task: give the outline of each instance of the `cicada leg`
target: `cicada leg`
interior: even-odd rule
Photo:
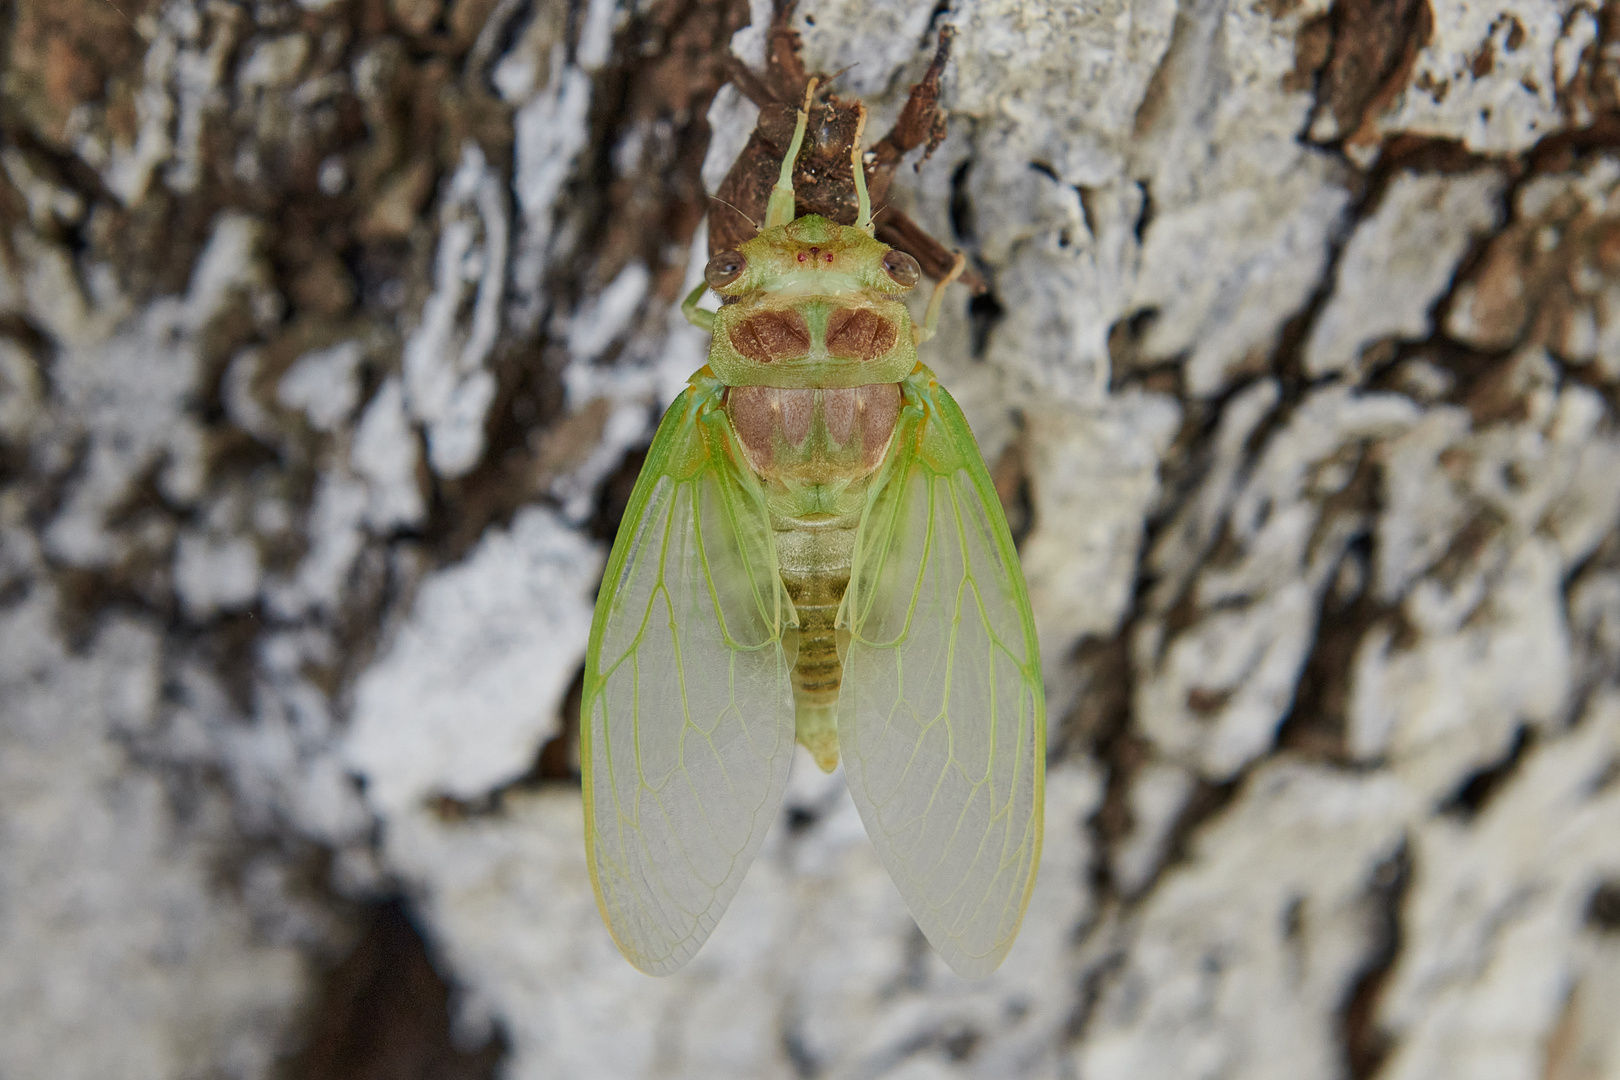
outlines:
[[[770,195],[768,203],[765,228],[787,224],[794,220],[796,203],[792,179],[793,170],[807,131],[808,121],[808,112],[818,80],[812,77],[808,83],[803,105],[798,112],[794,135],[783,161],[779,178]]]
[[[965,256],[958,252],[951,270],[946,277],[937,282],[930,299],[922,326],[913,325],[913,333],[914,341],[919,344],[930,339],[935,335],[944,293],[947,286],[961,275],[965,268]]]
[[[682,314],[690,323],[704,330],[712,331],[715,323],[715,313],[701,308],[697,306],[708,287],[707,282],[701,282],[686,296],[681,305]]]

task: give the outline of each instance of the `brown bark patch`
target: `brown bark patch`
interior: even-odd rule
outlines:
[[[825,343],[828,353],[836,358],[869,361],[888,353],[895,345],[897,334],[893,321],[868,309],[839,309],[833,313],[829,320]]]
[[[1614,45],[1620,38],[1620,9],[1606,3],[1596,14],[1599,30],[1597,39],[1586,46],[1572,78],[1559,91],[1568,116],[1576,118],[1581,128],[1591,128],[1606,143],[1612,143],[1615,115],[1620,109],[1620,58],[1615,55]],[[1516,33],[1523,35],[1522,26],[1510,28],[1509,45]],[[1579,17],[1575,11],[1565,18]],[[1589,124],[1583,118],[1593,118]]]
[[[1620,880],[1610,880],[1599,885],[1594,891],[1588,903],[1585,919],[1587,925],[1599,931],[1613,934],[1620,933]]]
[[[1296,92],[1308,90],[1313,86],[1320,71],[1327,63],[1332,51],[1333,33],[1330,19],[1325,16],[1307,21],[1297,33],[1295,43],[1295,69],[1284,77],[1282,85],[1285,91]]]
[[[746,0],[661,0],[641,7],[621,33],[614,49],[617,60],[598,78],[593,97],[593,128],[598,134],[591,180],[599,186],[600,202],[582,215],[607,227],[584,245],[596,253],[590,276],[597,284],[608,282],[626,266],[638,260],[654,270],[656,295],[671,300],[680,290],[685,258],[670,259],[670,252],[684,249],[712,202],[704,189],[700,171],[711,137],[706,117],[714,96],[729,76],[731,35],[749,22]],[[634,157],[623,152],[628,145],[639,148]]]
[[[1513,742],[1498,760],[1470,774],[1440,806],[1440,812],[1466,820],[1477,816],[1510,779],[1514,776],[1534,742],[1534,734],[1526,727],[1521,726],[1516,733]]]
[[[811,341],[808,327],[800,314],[792,311],[766,311],[749,317],[730,329],[729,336],[732,347],[745,357],[760,363],[771,363],[779,360],[801,358],[808,353]]]
[[[483,1080],[494,1075],[502,1051],[497,1039],[471,1053],[457,1048],[452,1041],[449,1020],[449,989],[434,969],[425,945],[398,902],[375,906],[364,936],[354,950],[333,970],[312,1013],[313,1024],[308,1045],[284,1067],[282,1075],[307,1080],[392,1080],[396,1078],[433,1076],[453,1080]]]
[[[1381,995],[1404,940],[1401,913],[1412,878],[1412,857],[1404,842],[1391,857],[1379,865],[1368,885],[1364,901],[1374,945],[1341,1010],[1340,1033],[1345,1065],[1351,1080],[1373,1080],[1387,1058],[1394,1042],[1377,1021]]]
[[[109,79],[138,70],[137,60],[144,48],[132,22],[150,6],[143,0],[117,0],[116,6],[106,0],[22,0],[17,4],[4,62],[4,94],[10,102],[19,107],[36,135],[55,148],[64,151],[67,119],[77,106],[104,99]]]
[[[1428,0],[1339,0],[1330,14],[1332,46],[1318,86],[1317,112],[1332,119],[1330,140],[1344,137],[1357,142],[1370,141],[1370,124],[1407,82],[1418,53],[1432,37],[1433,17]]]
[[[441,0],[389,0],[389,12],[394,23],[406,34],[417,37],[425,35],[434,28],[441,16],[443,6]]]
[[[1519,217],[1491,239],[1471,265],[1465,264],[1454,310],[1445,322],[1450,336],[1477,350],[1498,351],[1540,344],[1564,361],[1580,366],[1596,358],[1598,335],[1606,333],[1614,317],[1605,296],[1620,275],[1620,220],[1572,191],[1554,197],[1533,217]],[[1484,410],[1493,417],[1508,416],[1492,403]],[[1510,388],[1515,377],[1503,374],[1503,388]]]
[[[1033,502],[1024,428],[1020,428],[1017,435],[1006,446],[990,469],[990,476],[1016,549],[1020,550],[1034,524]]]
[[[1211,718],[1225,706],[1233,695],[1233,691],[1229,689],[1213,689],[1201,687],[1196,687],[1188,691],[1187,700],[1187,707],[1202,719]]]
[[[639,7],[616,31],[611,58],[594,78],[588,140],[564,196],[570,236],[549,255],[543,291],[549,311],[577,310],[627,266],[638,262],[652,271],[651,297],[668,301],[680,293],[686,249],[708,203],[700,168],[710,140],[706,116],[714,93],[724,81],[730,36],[748,20],[746,0],[655,0]],[[502,522],[534,498],[548,498],[551,483],[581,449],[596,446],[603,414],[569,420],[558,375],[565,363],[559,342],[544,332],[531,341],[502,338],[491,364],[499,385],[485,425],[487,448],[479,468],[464,478],[434,481],[433,513],[424,530],[436,555],[449,562],[461,557],[490,524]],[[487,93],[488,60],[459,70],[456,81],[439,90],[425,77],[401,85],[398,101],[464,103],[444,111],[449,120],[504,103]],[[612,542],[641,464],[634,454],[607,481],[589,527],[596,538]],[[391,178],[424,146],[460,149],[462,136],[449,133],[420,135],[402,122],[389,129],[393,152],[376,178]],[[543,55],[566,40],[578,12],[558,0],[526,4],[545,33]],[[455,35],[481,34],[490,0],[446,0],[440,25]],[[422,216],[403,238],[368,242],[364,250],[403,259],[417,243],[432,215]],[[509,161],[510,151],[480,138],[490,161]],[[392,91],[373,106],[384,117],[398,111]],[[634,317],[663,321],[662,306],[653,301]],[[356,221],[372,205],[357,197]],[[410,277],[419,269],[388,273]],[[552,427],[557,438],[539,434]],[[603,359],[611,363],[616,344]]]

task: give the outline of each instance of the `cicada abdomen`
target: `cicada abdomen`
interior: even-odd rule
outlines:
[[[795,656],[792,672],[797,738],[829,772],[838,762],[836,707],[843,671],[836,619],[849,581],[857,533],[870,481],[883,463],[899,415],[901,395],[896,382],[855,387],[815,389],[742,385],[728,390],[726,407],[751,468],[764,482],[781,577],[798,619],[790,646]]]

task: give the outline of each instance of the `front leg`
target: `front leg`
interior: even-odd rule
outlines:
[[[699,303],[708,287],[706,282],[698,284],[686,297],[681,304],[681,312],[688,322],[701,329],[712,332],[715,321],[715,313],[698,307]]]
[[[962,275],[966,264],[965,256],[957,251],[952,268],[947,275],[936,283],[926,310],[924,323],[921,327],[913,326],[913,337],[915,342],[919,344],[930,339],[935,335],[944,292],[948,285]]]

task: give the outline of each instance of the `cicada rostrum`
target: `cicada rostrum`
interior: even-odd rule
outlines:
[[[828,772],[843,760],[849,789],[874,845],[927,939],[959,975],[979,977],[997,968],[1014,941],[1030,896],[1041,846],[1045,739],[1042,676],[1026,587],[998,497],[961,410],[917,357],[917,346],[934,334],[944,289],[963,269],[960,254],[941,276],[919,327],[902,299],[921,279],[918,259],[877,239],[860,145],[861,107],[847,146],[853,223],[795,210],[794,170],[817,99],[810,78],[762,222],[752,237],[714,255],[683,311],[714,334],[707,362],[661,419],[608,562],[588,644],[581,717],[586,849],[600,911],[622,953],[642,971],[665,975],[696,953],[731,900],[781,804],[795,740]],[[696,306],[707,288],[723,298],[717,313]]]

